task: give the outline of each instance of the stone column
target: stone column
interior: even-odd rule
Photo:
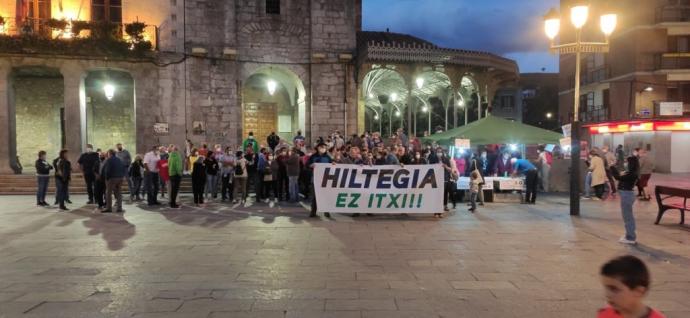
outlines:
[[[86,131],[84,114],[85,102],[84,82],[82,77],[83,73],[80,69],[71,67],[63,67],[61,70],[64,82],[64,120],[65,146],[69,151],[69,157],[75,170],[78,169],[76,162],[78,158],[83,150],[83,146],[86,141]]]
[[[10,140],[12,131],[11,130],[11,124],[10,111],[9,96],[10,84],[9,77],[11,69],[7,63],[2,63],[0,66],[0,140],[6,141],[0,143],[0,174],[12,174],[13,172],[10,166],[10,157],[12,154],[11,147],[17,141],[13,140]]]

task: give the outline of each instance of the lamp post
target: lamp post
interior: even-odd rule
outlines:
[[[570,8],[570,18],[575,30],[575,42],[555,45],[554,41],[560,30],[560,18],[559,14],[555,9],[551,9],[544,18],[544,26],[546,35],[551,41],[550,49],[552,53],[567,54],[576,54],[575,86],[574,91],[574,108],[572,125],[571,130],[571,158],[570,181],[570,215],[577,216],[580,214],[580,203],[579,192],[580,184],[579,180],[580,170],[580,131],[579,108],[581,57],[581,53],[606,53],[609,49],[609,37],[616,27],[617,21],[617,14],[607,13],[600,16],[600,27],[606,38],[606,42],[582,42],[581,35],[582,27],[586,24],[589,13],[589,8],[583,1],[576,1],[574,5]]]

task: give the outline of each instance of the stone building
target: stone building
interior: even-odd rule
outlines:
[[[106,149],[121,141],[132,152],[143,153],[153,145],[173,143],[182,146],[186,138],[196,143],[237,145],[251,130],[261,142],[272,131],[289,140],[300,129],[310,141],[338,130],[346,134],[362,132],[378,111],[393,107],[406,114],[405,129],[417,131],[413,121],[427,103],[434,116],[444,118],[430,106],[440,107],[456,118],[451,125],[459,125],[458,108],[449,105],[477,103],[477,114],[485,116],[495,92],[514,83],[518,74],[515,62],[488,53],[443,49],[425,41],[409,43],[400,40],[392,33],[361,33],[361,0],[66,0],[58,1],[0,0],[0,138],[8,142],[0,144],[0,173],[11,173],[18,155],[24,166],[30,166],[38,150],[43,149],[52,157],[62,148],[71,149],[71,157],[77,157],[87,143]],[[372,84],[375,74],[388,71],[399,74],[404,87],[394,88],[384,79]],[[399,100],[406,103],[393,103],[392,89],[399,89]],[[388,130],[398,127],[389,120]],[[426,78],[420,87],[417,78]],[[392,103],[380,103],[386,97]]]

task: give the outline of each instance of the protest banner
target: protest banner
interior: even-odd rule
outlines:
[[[408,213],[443,213],[444,174],[442,165],[407,165],[403,167],[396,165],[366,166],[338,164],[315,164],[314,171],[314,184],[318,212],[345,213],[376,213],[385,214]]]

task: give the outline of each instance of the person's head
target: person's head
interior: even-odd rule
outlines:
[[[421,155],[420,151],[415,151],[414,157],[418,160],[421,159]]]
[[[640,149],[639,154],[642,157],[646,157],[648,155],[648,151],[645,149]]]
[[[637,174],[639,171],[639,159],[635,156],[631,156],[626,159],[626,171],[629,173],[633,173]]]
[[[486,159],[487,157],[487,151],[483,150],[481,153],[481,158]]]
[[[113,149],[109,149],[107,153],[108,154],[108,158],[110,158],[115,157],[116,153],[117,152]]]
[[[86,144],[86,152],[89,153],[93,152],[93,146],[90,144]]]
[[[601,267],[600,273],[602,285],[604,286],[606,299],[611,307],[620,312],[629,312],[638,308],[642,305],[643,299],[649,290],[650,284],[650,275],[646,265],[641,260],[634,256],[628,255],[615,258],[609,261]]]
[[[124,148],[123,149],[123,145],[122,143],[118,143],[117,145],[116,143],[116,147],[118,151],[122,151]]]
[[[46,156],[46,151],[41,150],[41,151],[38,152],[38,158],[42,160],[45,160]]]
[[[606,145],[602,147],[602,152],[604,153],[608,153],[609,151],[610,150],[608,145]]]
[[[507,160],[508,159],[510,158],[510,153],[506,152],[503,152],[502,157]]]
[[[231,155],[232,153],[232,147],[228,146],[225,148],[225,152],[227,155]]]
[[[140,154],[136,154],[134,158],[134,161],[141,161],[143,160],[141,155]]]
[[[327,149],[327,146],[325,144],[321,143],[317,145],[317,152],[322,155],[326,153]]]
[[[479,178],[479,174],[478,170],[474,169],[470,175],[471,179],[477,179]]]
[[[59,153],[59,158],[63,159],[67,159],[68,150],[66,149],[62,149]]]
[[[168,152],[168,148],[164,146],[160,146],[159,149],[158,149],[160,153],[166,153]]]
[[[276,135],[275,134],[275,132],[274,131],[269,134],[272,136]]]
[[[194,148],[192,148],[191,151],[191,155],[194,156],[198,156],[199,154],[198,149]]]
[[[640,152],[640,148],[635,148],[633,152],[634,157],[635,156],[639,156]]]
[[[436,149],[436,156],[440,158],[443,156],[443,149],[439,147],[437,148]]]
[[[235,154],[237,158],[242,158],[243,156],[243,152],[241,151],[237,151]]]
[[[619,144],[617,147],[617,149],[622,149],[623,147],[623,145]]]
[[[517,161],[517,158],[511,158],[510,161],[513,166]]]

